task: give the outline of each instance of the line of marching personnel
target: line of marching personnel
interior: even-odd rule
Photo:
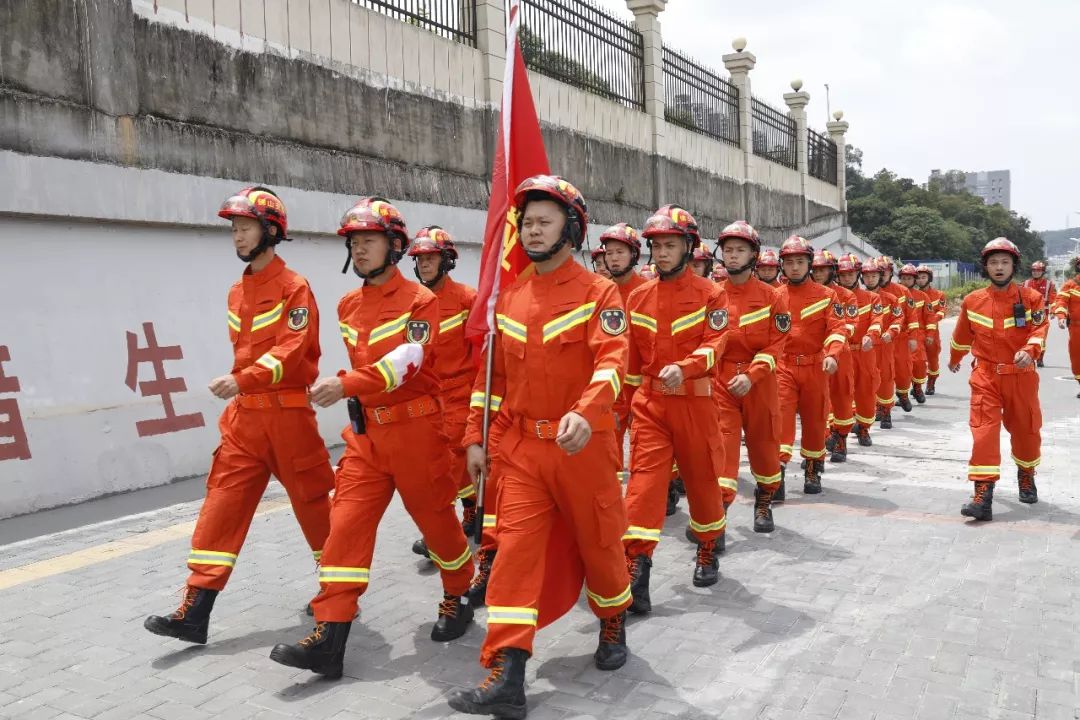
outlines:
[[[273,661],[340,678],[349,631],[369,582],[377,528],[395,490],[423,536],[413,547],[438,567],[443,590],[431,631],[432,641],[452,641],[466,633],[477,607],[487,605],[487,633],[479,659],[491,672],[478,687],[451,693],[449,705],[462,712],[522,719],[526,713],[524,674],[536,631],[572,607],[582,588],[600,625],[594,664],[603,671],[619,668],[627,661],[626,612],[650,613],[649,577],[665,517],[683,489],[689,506],[687,536],[695,546],[691,581],[700,588],[718,583],[729,507],[736,497],[740,447],[745,444],[754,483],[753,530],[773,531],[773,506],[783,502],[799,416],[804,493],[820,493],[825,456],[842,463],[851,431],[868,446],[873,423],[889,429],[895,402],[908,411],[934,392],[945,303],[926,267],[902,266],[896,284],[890,259],[833,258],[799,237],[789,238],[777,253],[763,251],[755,229],[737,220],[720,232],[714,254],[702,241],[694,216],[676,204],[660,207],[638,231],[623,222],[603,232],[596,274],[573,261],[588,235],[586,200],[572,184],[556,176],[535,176],[516,189],[512,212],[520,243],[533,266],[499,294],[493,315],[496,329],[478,371],[464,329],[477,292],[449,277],[458,255],[450,233],[434,225],[410,238],[402,213],[383,197],[361,197],[339,223],[350,265],[363,284],[340,299],[336,313],[350,368],[319,379],[318,309],[306,279],[289,269],[275,251],[288,229],[285,207],[265,186],[247,187],[225,201],[218,215],[231,221],[234,248],[247,267],[228,295],[227,319],[235,366],[208,386],[227,405],[188,559],[189,574],[179,607],[169,616],[149,616],[144,624],[152,633],[205,644],[214,601],[228,580],[271,474],[282,482],[315,561],[320,588],[307,607],[316,627],[299,642],[274,646]],[[972,385],[974,498],[963,514],[988,519],[999,424],[1004,416],[1021,476],[1021,499],[1033,497],[1038,448],[1037,407],[1023,430],[1018,422],[1047,331],[1040,295],[1011,284],[1019,251],[1003,238],[983,250],[991,288],[967,296],[953,340],[952,370],[968,350],[978,359]],[[334,473],[311,404],[327,407],[346,403],[345,451]],[[411,255],[418,283],[406,279],[396,265]],[[483,535],[475,556],[466,537],[478,523]],[[999,296],[1018,299],[1006,324]],[[650,254],[647,272],[637,272],[644,245]],[[479,475],[486,476],[484,499],[476,496]],[[629,432],[629,463],[622,455]]]

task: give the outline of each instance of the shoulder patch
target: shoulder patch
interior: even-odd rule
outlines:
[[[309,310],[305,307],[292,308],[288,313],[288,327],[290,330],[297,331],[304,329],[308,324],[309,320]]]
[[[912,297],[907,297],[906,300],[907,304],[910,308],[914,308],[916,303],[915,299]]]
[[[901,317],[903,314],[903,308],[898,305],[892,306],[892,312],[893,316],[897,317]]]
[[[715,331],[723,330],[728,324],[728,313],[726,309],[717,309],[712,311],[708,315],[708,321],[709,327]]]
[[[791,315],[788,313],[779,313],[774,316],[774,325],[779,332],[787,334],[791,327]]]
[[[837,302],[832,304],[834,315],[838,318],[844,318],[844,307],[842,303]]]
[[[854,304],[848,304],[846,307],[846,313],[849,318],[856,318],[858,315],[858,306]]]
[[[880,303],[874,303],[872,307],[872,312],[876,315],[881,314],[884,310],[884,306]]]
[[[426,321],[420,321],[409,321],[407,324],[406,337],[409,342],[423,345],[429,342],[431,334],[430,324]]]
[[[625,311],[617,308],[612,308],[601,311],[600,315],[601,327],[604,332],[613,336],[617,336],[623,333],[627,327]]]
[[[1046,315],[1045,310],[1038,310],[1032,311],[1032,325],[1039,325],[1043,324],[1046,320]]]

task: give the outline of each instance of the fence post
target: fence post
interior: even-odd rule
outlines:
[[[485,94],[484,100],[498,108],[501,102],[503,81],[506,59],[506,16],[504,0],[476,0],[476,33],[477,49],[482,53]]]
[[[627,6],[635,16],[635,25],[643,39],[643,76],[645,111],[650,118],[651,154],[653,181],[653,201],[656,207],[667,201],[666,178],[662,161],[666,131],[663,53],[663,43],[660,22],[658,16],[665,8],[668,0],[626,0]]]
[[[803,83],[799,78],[791,82],[792,92],[783,94],[783,98],[789,109],[788,115],[796,123],[796,149],[797,169],[800,175],[801,201],[801,223],[804,227],[808,223],[809,215],[807,192],[808,164],[808,125],[806,107],[811,99],[808,92],[802,89]]]
[[[743,156],[743,218],[749,222],[753,222],[750,199],[751,170],[753,161],[752,112],[752,97],[749,73],[756,65],[756,58],[752,53],[745,50],[746,38],[737,38],[731,43],[735,53],[726,54],[722,57],[724,64],[730,75],[732,84],[739,90],[739,116],[740,144]]]
[[[826,127],[831,138],[837,147],[837,184],[839,209],[845,216],[845,228],[847,225],[846,215],[847,211],[846,190],[846,144],[845,135],[849,127],[849,123],[843,120],[844,111],[838,110],[833,113],[834,120],[827,123]]]

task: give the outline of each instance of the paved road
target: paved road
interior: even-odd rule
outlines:
[[[969,445],[964,376],[943,376],[937,395],[910,414],[898,413],[894,432],[878,431],[873,449],[856,449],[849,464],[827,469],[824,495],[805,499],[796,489],[776,515],[778,530],[768,537],[751,532],[750,483],[732,510],[722,583],[704,590],[691,586],[692,550],[682,537],[686,512],[671,518],[654,564],[653,615],[630,624],[631,661],[621,670],[603,674],[591,666],[597,624],[582,606],[542,634],[528,672],[531,718],[728,718],[732,719],[1080,718],[1080,594],[1078,583],[1080,552],[1080,406],[1064,355],[1064,333],[1054,329],[1041,394],[1047,419],[1039,505],[1020,505],[1011,475],[999,487],[994,523],[974,525],[957,513],[970,491],[964,477]],[[427,638],[439,591],[437,576],[408,551],[416,531],[398,503],[390,509],[380,534],[370,589],[350,641],[345,678],[333,683],[274,664],[266,656],[274,642],[297,639],[311,626],[299,610],[315,589],[314,569],[280,490],[267,495],[229,587],[217,603],[208,646],[194,647],[150,635],[141,628],[143,616],[175,607],[197,503],[185,502],[0,547],[0,716],[16,718],[145,718],[195,720],[206,718],[454,718],[443,698],[448,690],[483,678],[476,661],[482,623],[456,644],[438,645]],[[127,507],[145,510],[146,501],[126,498]],[[108,503],[94,510],[94,519],[110,515]]]

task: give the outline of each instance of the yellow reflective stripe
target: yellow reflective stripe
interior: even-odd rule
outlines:
[[[373,344],[393,336],[395,333],[403,331],[411,315],[411,310],[390,321],[374,328],[369,335],[368,343]]]
[[[593,601],[597,606],[602,608],[613,607],[624,604],[631,599],[631,591],[629,583],[626,588],[619,594],[610,598],[601,596],[593,592],[586,587],[586,591],[587,597]]]
[[[739,327],[744,327],[762,320],[768,318],[772,310],[772,306],[767,306],[760,309],[744,315],[739,318]]]
[[[537,625],[538,615],[538,611],[534,609],[525,607],[488,606],[487,613],[487,624],[498,624]]]
[[[781,454],[789,454],[789,455],[793,453],[793,446],[791,445],[782,444],[778,447]]]
[[[920,308],[924,307],[925,303],[925,301],[921,300],[917,300],[915,304],[915,308]]]
[[[969,465],[967,471],[969,475],[1000,475],[1000,466],[987,466]]]
[[[976,324],[993,329],[993,323],[992,319],[969,310],[966,313],[970,321]]]
[[[613,390],[616,398],[618,397],[622,387],[622,381],[620,380],[618,371],[612,368],[602,368],[594,372],[589,383],[602,382],[609,383]]]
[[[261,366],[271,371],[271,384],[277,384],[282,380],[283,374],[283,364],[270,353],[266,353],[256,360],[256,364]]]
[[[858,309],[858,315],[862,315],[868,313],[872,310],[872,305],[866,305]]]
[[[874,331],[880,332],[881,328],[880,323],[873,323],[867,328],[867,332]]]
[[[333,566],[320,566],[318,581],[321,583],[356,583],[365,584],[369,582],[369,568],[361,567]]]
[[[673,321],[671,325],[671,334],[674,335],[678,333],[691,328],[703,322],[705,318],[705,314],[706,306],[702,307]]]
[[[321,561],[322,552],[324,551],[320,550],[314,550],[313,553],[314,560],[317,562]]]
[[[738,491],[738,484],[735,478],[722,477],[718,477],[717,480],[718,485],[723,488],[727,488],[734,491]]]
[[[502,314],[497,314],[497,328],[507,336],[524,343],[527,341],[527,329],[525,325],[521,324]]]
[[[642,375],[629,375],[629,374],[625,376],[625,384],[637,387],[642,385],[643,380]]]
[[[484,408],[484,397],[485,393],[482,391],[472,392],[470,399],[470,408]],[[497,412],[500,410],[503,397],[492,394],[490,397],[490,411]]]
[[[780,481],[782,477],[782,473],[778,473],[772,476],[764,476],[752,472],[752,474],[758,484],[772,484]]]
[[[702,533],[723,530],[726,526],[726,517],[711,523],[697,523],[691,516],[689,523],[691,530]]]
[[[439,325],[439,332],[442,333],[446,332],[462,325],[469,314],[469,310],[463,310],[457,314],[442,320]]]
[[[885,405],[892,405],[894,402],[893,398],[891,397],[882,398],[881,396],[876,396],[876,400],[878,404]]]
[[[1041,457],[1037,458],[1032,461],[1023,461],[1018,458],[1014,455],[1011,455],[1011,458],[1017,466],[1026,469],[1031,469],[1037,467],[1041,462]]]
[[[484,514],[482,523],[484,528],[495,528],[497,521],[497,515],[491,514]]]
[[[832,304],[832,299],[826,298],[802,309],[800,312],[800,319],[805,319],[823,310]]]
[[[711,348],[703,347],[694,350],[691,354],[704,356],[706,359],[706,370],[710,369],[714,366],[715,358],[715,351]]]
[[[958,343],[954,340],[950,340],[950,345],[952,349],[959,351],[970,351],[972,346],[970,345],[962,345]]]
[[[1015,318],[1010,317],[1005,319],[1003,323],[1004,328],[1011,328],[1016,326],[1016,322]],[[1027,311],[1025,314],[1026,320],[1030,322],[1031,320],[1031,312]]]
[[[927,324],[925,328],[927,330],[936,330],[939,326],[935,323],[930,323],[932,324]]]
[[[776,368],[776,360],[771,354],[763,353],[756,353],[751,362],[758,362],[758,361],[766,363],[773,372]]]
[[[658,331],[657,326],[657,321],[651,317],[631,310],[630,317],[631,325],[642,327],[655,333]]]
[[[463,488],[458,490],[457,495],[457,499],[464,499],[476,496],[476,491],[473,485],[471,483]]]
[[[382,376],[385,382],[385,386],[384,391],[388,392],[394,390],[398,385],[398,378],[392,363],[385,359],[382,359],[375,363],[375,367]]]
[[[1044,339],[1040,337],[1032,337],[1029,342],[1032,344],[1038,345],[1039,347],[1043,347],[1045,343]]]
[[[847,339],[844,335],[834,333],[828,336],[823,343],[823,347],[827,347],[831,343],[835,341],[845,343]]]
[[[653,529],[636,526],[630,526],[621,538],[624,540],[641,540],[659,542],[661,534],[661,529]]]
[[[192,564],[209,565],[229,567],[234,567],[238,554],[216,551],[202,550],[191,548],[189,554],[187,563]]]
[[[832,424],[842,427],[849,427],[854,425],[855,421],[854,417],[847,419],[840,419],[833,417]]]
[[[237,332],[241,332],[241,322],[240,317],[231,311],[228,311],[227,315],[228,321],[228,326],[233,330]]]
[[[252,332],[267,327],[279,321],[283,313],[284,301],[282,301],[270,311],[254,316],[252,323]]]
[[[344,340],[350,345],[356,347],[358,340],[358,331],[347,324],[343,322],[339,321],[339,329]]]
[[[546,343],[566,331],[584,323],[590,318],[596,306],[596,302],[588,302],[546,323],[543,327],[543,336],[542,341]]]
[[[803,458],[817,459],[821,459],[826,453],[825,448],[820,451],[811,451],[801,447],[800,452]]]
[[[913,322],[909,322],[908,327],[909,330],[915,330],[919,329],[920,325],[918,321],[911,321]]]
[[[460,568],[471,559],[472,555],[471,549],[466,547],[464,553],[454,560],[448,561],[442,559],[435,553],[429,549],[429,558],[443,570],[452,571]]]
[[[861,424],[869,425],[875,422],[875,418],[871,417],[866,417],[855,414],[854,418]]]

